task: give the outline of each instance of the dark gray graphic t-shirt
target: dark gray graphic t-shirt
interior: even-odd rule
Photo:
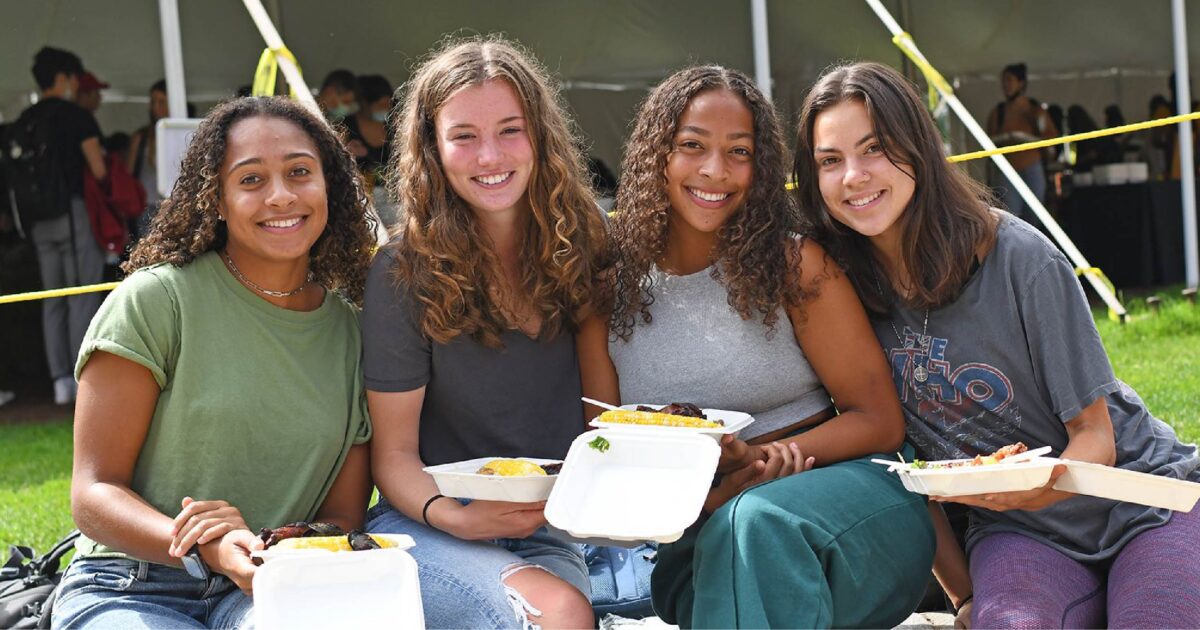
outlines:
[[[1058,456],[1069,442],[1065,424],[1096,400],[1105,397],[1116,437],[1117,467],[1182,479],[1200,480],[1200,461],[1195,446],[1181,444],[1170,426],[1151,416],[1136,392],[1115,378],[1073,266],[1045,237],[1023,221],[1003,215],[996,244],[954,303],[930,313],[926,333],[921,335],[924,313],[897,307],[891,319],[876,320],[873,327],[888,357],[906,418],[908,439],[924,460],[973,457],[1019,441],[1032,448],[1049,445]],[[1111,557],[1136,534],[1167,522],[1170,511],[1080,495],[1037,512],[973,510],[967,548],[989,533],[1012,531],[1033,537],[1083,562]],[[920,366],[928,372],[924,383],[914,378]]]

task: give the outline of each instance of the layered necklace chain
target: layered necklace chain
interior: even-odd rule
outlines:
[[[928,381],[929,375],[926,365],[928,361],[928,355],[926,355],[924,361],[919,363],[914,356],[914,362],[916,365],[913,371],[913,379],[919,384],[923,384]],[[924,342],[926,338],[930,309],[927,307],[924,312],[924,319],[922,328],[921,337],[916,341],[918,345]],[[899,342],[903,345],[905,341],[903,337],[896,326],[893,318],[889,317],[888,322]],[[873,275],[877,290],[881,298],[885,297],[877,274],[873,270]]]
[[[301,293],[309,284],[312,280],[312,274],[310,270],[308,277],[295,289],[288,291],[277,291],[264,288],[251,281],[241,272],[227,252],[223,250],[221,255],[226,265],[236,278],[243,284],[249,288],[257,292],[271,297],[282,298],[290,297]]]

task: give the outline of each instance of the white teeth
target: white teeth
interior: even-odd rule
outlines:
[[[512,172],[506,172],[508,173],[476,177],[475,179],[486,185],[495,185],[504,182],[514,173]]]
[[[263,225],[267,227],[278,228],[289,228],[295,226],[301,221],[300,217],[284,220],[272,220],[263,222]]]
[[[878,198],[882,193],[884,191],[880,191],[868,197],[862,199],[852,200],[846,200],[849,204],[856,207],[860,207],[864,206]]]
[[[732,193],[708,193],[692,188],[687,188],[690,193],[703,200],[711,202],[719,202],[729,197]]]

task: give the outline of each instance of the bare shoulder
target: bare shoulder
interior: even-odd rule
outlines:
[[[798,272],[798,280],[804,289],[816,289],[825,281],[844,276],[843,271],[830,254],[812,237],[805,235],[795,235],[793,239],[792,248],[790,252],[793,266]]]

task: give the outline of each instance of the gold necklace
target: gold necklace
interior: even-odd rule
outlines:
[[[289,291],[275,291],[261,287],[250,280],[241,272],[226,251],[222,251],[221,255],[227,266],[237,279],[246,286],[257,292],[271,297],[284,298],[293,296],[298,294],[307,288],[313,277],[311,271],[303,283],[298,287]]]

